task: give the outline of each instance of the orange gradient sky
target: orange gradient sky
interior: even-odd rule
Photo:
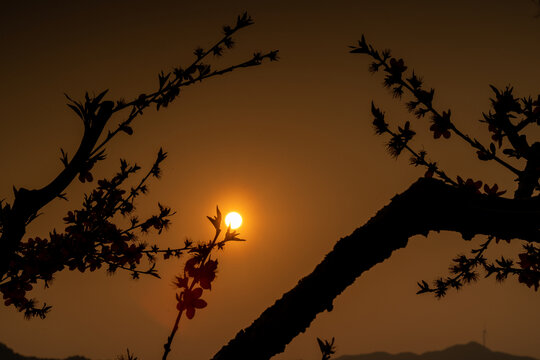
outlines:
[[[490,84],[502,87],[511,83],[520,97],[540,93],[540,24],[534,4],[529,0],[385,1],[125,1],[58,1],[3,2],[0,17],[0,154],[0,197],[12,202],[12,186],[38,188],[50,181],[61,168],[59,147],[73,154],[82,133],[82,125],[65,105],[64,93],[80,100],[86,91],[97,93],[108,88],[110,99],[129,98],[156,88],[158,72],[189,63],[194,47],[210,45],[221,36],[221,28],[246,9],[256,22],[237,36],[237,47],[216,64],[231,64],[250,56],[252,52],[279,49],[281,61],[239,71],[186,88],[178,100],[162,112],[149,111],[134,123],[134,136],[122,136],[108,148],[108,160],[99,164],[94,177],[106,177],[116,171],[120,156],[149,167],[160,145],[169,153],[161,181],[151,181],[150,194],[137,202],[141,214],[150,214],[158,200],[176,210],[171,229],[164,235],[146,240],[172,247],[186,239],[207,240],[213,233],[205,215],[213,215],[217,204],[223,212],[238,211],[245,221],[239,231],[246,242],[229,244],[219,256],[219,273],[211,292],[204,297],[210,305],[182,324],[169,357],[196,360],[208,359],[318,263],[339,238],[352,232],[424,173],[408,165],[407,155],[395,161],[385,151],[384,139],[373,134],[369,109],[371,99],[382,107],[394,123],[410,118],[403,105],[381,87],[382,75],[369,75],[367,57],[349,54],[347,49],[363,35],[379,49],[389,48],[436,89],[435,105],[441,109],[451,108],[457,125],[480,139],[487,139],[485,127],[477,121],[489,108]],[[317,359],[316,337],[335,338],[339,355],[378,351],[421,352],[481,339],[483,327],[487,326],[487,344],[491,349],[540,358],[538,343],[539,294],[512,280],[501,285],[489,278],[440,300],[415,294],[417,281],[445,275],[451,259],[483,241],[466,242],[451,232],[412,238],[408,247],[366,273],[334,301],[334,311],[320,314],[306,333],[299,335],[276,360]],[[0,341],[23,355],[60,358],[79,353],[94,360],[111,359],[129,348],[142,360],[158,358],[175,317],[175,299],[171,279],[182,267],[182,261],[159,261],[162,280],[145,278],[132,282],[127,274],[61,272],[49,290],[36,290],[34,296],[55,306],[47,319],[27,321],[12,308],[0,307]],[[514,179],[494,164],[476,162],[474,152],[455,139],[433,142],[426,121],[414,120],[411,125],[419,134],[414,146],[426,149],[450,175],[483,179],[512,191]],[[29,227],[27,236],[45,236],[52,228],[63,229],[62,214],[79,206],[87,185],[75,183],[68,189],[69,203],[57,201],[44,208],[44,213]],[[516,254],[521,244],[499,244],[490,254]]]

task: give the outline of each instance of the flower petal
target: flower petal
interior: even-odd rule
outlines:
[[[192,300],[193,299],[197,299],[202,295],[203,291],[203,289],[201,288],[195,288],[191,293]]]
[[[198,308],[199,309],[203,308],[207,306],[207,302],[205,300],[199,299],[195,299],[197,300],[194,300],[192,305],[193,305],[194,308]]]
[[[195,308],[193,307],[188,307],[186,310],[186,315],[188,319],[192,319],[194,316],[195,312]]]

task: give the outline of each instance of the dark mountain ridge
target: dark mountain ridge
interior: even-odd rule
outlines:
[[[58,359],[41,358],[25,356],[16,353],[11,349],[5,345],[1,343],[0,344],[0,360],[60,360]],[[64,359],[62,360],[89,360],[89,359],[82,356],[71,356]]]
[[[443,350],[426,352],[422,354],[418,354],[407,352],[395,354],[391,354],[384,352],[376,352],[368,354],[352,355],[346,355],[338,357],[334,360],[538,360],[534,358],[525,356],[518,356],[505,353],[492,351],[486,347],[476,342],[471,342],[467,344],[455,345]]]
[[[455,345],[443,350],[426,352],[422,354],[418,354],[407,352],[395,354],[391,354],[384,352],[376,352],[367,354],[349,355],[345,355],[335,358],[335,360],[538,360],[538,359],[526,356],[518,356],[505,353],[492,351],[478,343],[471,342],[467,344]],[[4,344],[0,343],[0,360],[91,360],[82,356],[71,356],[64,359],[56,359],[25,356],[18,354]]]

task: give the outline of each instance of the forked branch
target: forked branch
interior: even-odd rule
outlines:
[[[331,312],[333,300],[367,270],[390,257],[393,251],[405,247],[410,237],[418,234],[427,235],[431,231],[454,231],[462,234],[463,238],[468,239],[481,234],[494,236],[501,239],[522,239],[531,242],[540,242],[540,198],[511,199],[479,194],[449,185],[436,179],[421,178],[406,191],[398,195],[363,226],[357,229],[350,235],[339,240],[333,249],[313,271],[260,315],[249,327],[241,331],[213,357],[214,360],[235,359],[269,359],[273,356],[284,351],[286,345],[299,334],[307,329],[318,313],[327,310]]]

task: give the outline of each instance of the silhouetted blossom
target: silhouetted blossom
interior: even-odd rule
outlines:
[[[63,270],[94,271],[104,267],[111,274],[119,269],[127,271],[136,279],[143,274],[159,277],[155,268],[156,254],[162,254],[164,259],[179,257],[192,249],[192,243],[186,240],[184,247],[163,249],[154,244],[149,245],[139,240],[140,236],[154,231],[158,234],[167,229],[174,211],[158,202],[158,212],[145,219],[138,219],[134,201],[137,197],[148,192],[147,181],[150,177],[159,178],[162,173],[160,163],[168,156],[161,148],[153,165],[134,187],[125,186],[125,182],[141,169],[138,165],[121,160],[119,172],[112,177],[98,180],[96,188],[85,195],[82,208],[68,211],[64,218],[65,226],[64,232],[52,231],[47,238],[23,239],[26,227],[37,215],[42,207],[56,198],[67,199],[64,191],[76,178],[83,183],[93,182],[96,165],[105,158],[105,146],[120,134],[132,135],[134,131],[133,121],[152,105],[158,110],[167,106],[180,95],[181,89],[201,81],[240,69],[259,65],[266,61],[278,61],[278,51],[256,52],[245,61],[226,67],[216,68],[210,62],[212,56],[222,57],[234,44],[233,34],[254,23],[246,12],[237,17],[235,25],[223,27],[225,35],[213,45],[207,48],[199,47],[194,51],[195,59],[187,67],[177,67],[168,72],[159,72],[155,91],[138,94],[131,100],[120,99],[115,101],[105,99],[108,91],[103,91],[96,95],[85,93],[83,100],[77,101],[66,95],[68,106],[83,123],[84,131],[79,148],[71,159],[62,148],[60,159],[64,168],[51,183],[38,190],[14,189],[15,197],[13,205],[0,200],[0,288],[5,304],[14,306],[28,317],[37,316],[44,317],[50,308],[46,304],[39,308],[34,300],[27,298],[27,292],[40,280],[48,286],[56,273]],[[202,264],[200,282],[202,287],[209,290],[218,264],[211,261]],[[104,132],[114,115],[123,117],[110,131]],[[128,222],[128,226],[120,226],[117,221],[122,218]],[[212,245],[223,248],[224,241]]]
[[[392,94],[401,96],[406,89],[413,98],[406,102],[407,109],[419,119],[430,113],[432,123],[429,128],[435,139],[450,138],[452,132],[473,148],[480,161],[494,161],[515,175],[518,187],[513,197],[527,198],[540,189],[540,143],[529,144],[523,130],[531,124],[540,125],[540,94],[534,102],[531,98],[518,98],[514,96],[512,87],[507,86],[503,90],[490,85],[494,95],[491,101],[491,110],[482,114],[481,122],[487,123],[487,129],[491,136],[492,142],[486,147],[478,140],[468,135],[458,128],[452,119],[450,110],[440,112],[433,107],[435,89],[424,90],[423,80],[414,72],[408,76],[404,60],[390,56],[390,50],[380,52],[370,45],[363,35],[357,46],[351,46],[351,53],[366,54],[373,60],[369,66],[369,70],[374,72],[382,70],[386,73],[383,86],[392,88]],[[502,281],[510,275],[518,275],[518,280],[530,287],[537,289],[540,276],[539,267],[514,268],[512,260],[501,258],[490,264],[482,255],[494,238],[498,244],[500,238],[490,237],[479,248],[471,250],[475,256],[471,258],[461,256],[455,259],[451,271],[456,276],[436,279],[432,288],[424,280],[419,284],[420,288],[419,293],[432,292],[439,297],[444,296],[449,287],[459,289],[463,282],[470,282],[477,279],[477,273],[473,269],[481,264],[488,276],[495,273],[497,280]],[[392,156],[397,156],[405,149],[412,154],[410,163],[415,166],[424,166],[426,170],[423,176],[429,178],[436,176],[452,186],[459,187],[473,194],[480,194],[483,181],[465,180],[458,176],[457,181],[453,180],[433,162],[427,160],[425,150],[416,152],[409,143],[413,138],[414,132],[409,136],[404,136],[404,130],[409,129],[407,121],[405,127],[398,126],[395,132],[386,121],[384,113],[372,103],[371,112],[374,117],[373,125],[377,134],[387,134],[391,137],[386,146]],[[502,150],[504,156],[524,161],[523,170],[519,170],[499,155],[497,150],[507,143],[511,146]],[[507,191],[499,189],[497,183],[490,187],[486,183],[483,188],[485,196],[496,197],[504,195]],[[521,264],[530,264],[537,251],[528,246],[528,253],[520,254]],[[462,236],[469,239],[468,233]]]
[[[203,288],[197,288],[193,290],[185,289],[178,298],[179,301],[176,308],[180,311],[186,311],[186,317],[191,320],[194,317],[196,309],[201,309],[207,306],[207,302],[201,299],[200,298],[203,292]]]
[[[172,342],[179,327],[179,322],[182,315],[185,312],[187,318],[192,319],[195,315],[197,309],[201,309],[207,306],[207,302],[201,298],[204,290],[211,290],[211,284],[215,280],[219,261],[211,259],[212,252],[215,250],[221,250],[229,241],[245,241],[237,237],[238,233],[230,231],[230,226],[222,240],[218,240],[221,233],[222,217],[219,207],[216,207],[216,216],[207,216],[215,231],[213,239],[209,242],[201,243],[193,247],[189,250],[190,258],[185,262],[183,274],[176,276],[173,285],[180,291],[176,295],[178,313],[174,324],[166,344],[164,346],[164,353],[162,359],[165,360],[170,352]]]

